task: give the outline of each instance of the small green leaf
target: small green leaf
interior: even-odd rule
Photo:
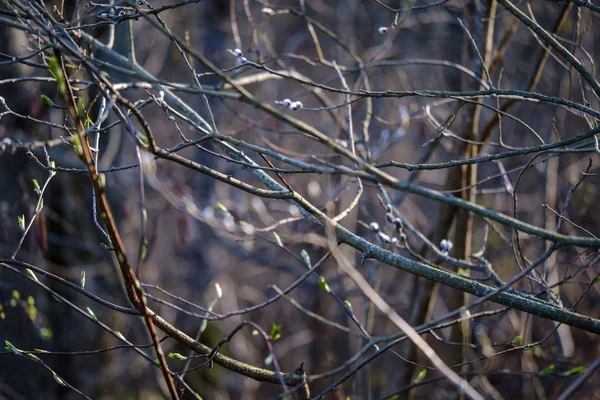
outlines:
[[[169,353],[169,358],[176,360],[184,361],[188,358],[178,353]]]
[[[19,226],[22,231],[25,231],[25,216],[23,215],[19,216],[18,217],[18,222]]]
[[[215,288],[217,295],[218,298],[221,298],[223,294],[223,292],[221,286],[220,287],[219,283],[215,283]]]
[[[39,185],[39,184],[36,179],[31,180],[33,181],[34,188],[34,192],[39,195],[41,194],[41,189]]]
[[[34,354],[28,353],[27,356],[36,361],[40,361],[39,357],[38,357]]]
[[[34,280],[37,282],[39,282],[39,280],[35,274],[31,269],[27,268],[26,271],[29,276]]]
[[[105,189],[106,187],[106,175],[103,173],[99,173],[98,176],[98,182],[99,186],[101,189]]]
[[[16,290],[12,290],[11,297],[16,300],[20,300],[20,293]]]
[[[35,351],[39,353],[49,353],[49,351],[47,350],[36,348],[34,348],[34,352]]]
[[[20,350],[7,340],[5,340],[5,345],[6,343],[5,349],[15,354],[19,355],[21,354],[21,350]]]
[[[54,107],[54,102],[47,96],[43,94],[41,94],[41,98],[45,104],[46,104],[51,107]]]
[[[522,340],[522,335],[519,335],[517,336],[512,340],[511,344],[517,344],[521,342]]]
[[[259,331],[257,330],[253,330],[252,332],[252,336],[257,336],[259,335]]]
[[[124,341],[126,341],[126,339],[123,334],[119,331],[115,331],[116,336],[117,336]]]
[[[56,80],[58,84],[58,88],[60,93],[64,93],[65,89],[65,80],[60,66],[56,58],[54,57],[53,57],[49,59],[48,66],[49,71],[51,74]]]
[[[427,370],[426,369],[422,369],[417,376],[413,382],[413,383],[417,383],[421,382],[425,378],[427,374]]]
[[[231,216],[230,212],[228,210],[225,205],[220,202],[217,202],[217,208],[225,218]]]
[[[310,267],[311,265],[310,255],[308,253],[305,249],[302,249],[301,252],[301,256],[305,263]]]
[[[268,354],[270,355],[266,357],[264,361],[265,365],[266,366],[270,366],[271,362],[272,364],[273,358],[272,354]]]
[[[36,209],[36,213],[40,213],[42,210],[44,206],[43,198],[40,198]]]
[[[318,285],[328,293],[332,292],[329,286],[323,277],[320,277],[318,281]]]
[[[53,77],[57,80],[59,79],[60,75],[62,75],[62,73],[58,64],[58,62],[55,57],[53,57],[49,59],[48,63],[48,67],[49,71]]]
[[[588,368],[584,366],[580,366],[567,371],[563,373],[563,376],[567,377],[577,375],[584,373],[587,369]]]
[[[148,249],[147,245],[143,244],[141,248],[141,260],[145,260],[145,257],[146,259]]]
[[[36,307],[32,305],[28,305],[28,306],[26,309],[26,311],[28,315],[33,322],[35,322],[38,312]]]
[[[80,281],[80,285],[83,290],[85,288],[86,278],[86,274],[85,270],[82,270],[81,272]]]
[[[281,336],[281,331],[282,325],[273,323],[272,328],[270,335],[271,340],[274,341],[278,340]]]
[[[52,370],[52,374],[55,381],[62,386],[65,386],[65,382],[53,371]]]
[[[110,247],[106,244],[101,242],[100,245],[103,249],[110,250]]]
[[[78,139],[80,138],[76,136],[72,138],[72,145],[79,156],[83,154],[83,149],[81,143],[82,142]]]
[[[537,344],[533,344],[535,345],[527,345],[524,347],[524,351],[532,351],[538,348],[540,346]]]
[[[61,76],[62,72],[59,65],[57,60],[55,57],[51,57],[48,61],[48,68],[53,77],[58,80]]]
[[[83,97],[79,97],[77,103],[77,112],[80,117],[84,117],[85,114],[84,101]]]
[[[98,320],[93,311],[88,307],[87,308],[88,314],[89,314],[91,318],[95,321],[99,321]]]
[[[45,327],[40,329],[40,334],[43,340],[48,340],[52,339],[53,335],[52,329],[46,328]]]
[[[273,233],[273,237],[274,236],[277,243],[280,247],[283,247],[283,243],[280,237],[277,233],[277,232],[274,231]]]
[[[552,373],[554,371],[555,367],[555,365],[554,364],[550,364],[550,365],[543,369],[539,372],[539,376],[543,377],[548,375]]]
[[[353,311],[351,303],[349,300],[344,300],[344,303],[346,307],[347,308],[351,311]]]
[[[147,136],[143,133],[139,131],[136,131],[136,137],[140,143],[147,146],[149,143]]]
[[[120,264],[124,263],[125,259],[124,255],[120,252],[117,252],[117,258]]]

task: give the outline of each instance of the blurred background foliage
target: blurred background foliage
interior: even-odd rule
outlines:
[[[339,64],[350,88],[369,91],[478,90],[479,83],[451,65],[463,65],[481,75],[460,18],[484,49],[491,1],[443,1],[436,7],[424,7],[428,2],[355,0],[339,1],[203,1],[163,11],[160,15],[173,34],[185,39],[191,48],[237,80],[264,72],[252,66],[240,66],[229,50],[239,48],[248,60],[302,79],[341,89],[342,85],[332,62]],[[216,283],[223,290],[214,310],[223,313],[255,305],[276,294],[271,285],[285,288],[306,271],[302,250],[315,262],[329,249],[322,229],[302,218],[296,208],[280,200],[262,199],[166,160],[156,160],[145,169],[149,248],[143,272],[147,293],[193,311],[199,311],[153,287],[206,308],[217,296]],[[48,291],[6,268],[0,268],[0,338],[20,348],[91,354],[52,354],[42,358],[60,377],[94,399],[152,399],[167,396],[159,370],[129,348],[113,348],[123,343],[52,296]],[[566,327],[548,336],[556,324],[512,309],[469,321],[469,343],[452,343],[450,327],[424,336],[443,359],[452,360],[465,354],[469,382],[485,389],[491,398],[556,398],[575,378],[566,373],[599,357],[598,335]],[[66,133],[35,120],[66,124],[64,110],[42,102],[42,93],[59,104],[55,83],[9,79],[48,75],[38,55],[29,62],[6,62],[35,50],[35,41],[12,24],[10,0],[5,2],[0,23],[0,94],[14,113],[3,115],[0,128],[0,257],[9,258],[21,239],[17,216],[34,214],[37,198],[31,181],[45,182],[47,174],[19,143],[55,140]],[[58,172],[44,193],[44,205],[17,258],[77,284],[85,270],[87,291],[122,306],[128,303],[113,254],[99,245],[105,240],[93,221],[92,187],[86,173]],[[553,230],[557,217],[539,204],[560,210],[567,196],[571,196],[561,233],[579,236],[595,231],[600,221],[597,175],[588,177],[572,192],[592,158],[595,171],[598,154],[566,153],[540,158],[523,170],[533,155],[521,155],[501,160],[506,180],[497,162],[480,163],[477,173],[477,203],[540,227]],[[457,99],[416,95],[360,100],[351,105],[358,154],[376,163],[392,160],[405,163],[436,163],[465,158],[465,141],[472,124],[473,109],[466,105],[438,141],[428,143],[438,128],[457,108]],[[251,320],[269,333],[274,323],[281,325],[281,338],[273,343],[281,371],[292,372],[302,364],[310,377],[342,366],[367,342],[316,318],[315,314],[356,331],[346,311],[311,277],[284,299],[255,312],[207,323],[200,341],[212,347],[244,320]],[[544,48],[533,33],[498,4],[490,47],[490,73],[496,88],[520,89],[572,100],[598,110],[598,100],[582,83],[575,71],[554,52],[548,57],[534,89],[527,87]],[[249,104],[217,96],[208,96],[219,133],[307,162],[344,163],[344,158],[275,117]],[[588,122],[570,108],[519,99],[508,111],[540,135],[539,139],[519,121],[505,117],[491,129],[477,153],[489,154],[561,140],[588,130]],[[287,98],[304,104],[293,116],[326,133],[330,139],[348,145],[348,114],[344,95],[273,76],[244,86],[256,99],[291,114],[279,102]],[[596,62],[597,14],[566,1],[533,1],[518,6],[549,31],[558,26],[554,35],[595,73]],[[405,362],[406,348],[396,346],[397,353],[385,352],[340,386],[330,398],[377,399],[410,385],[424,368]],[[173,41],[148,17],[133,21],[136,60],[147,72],[164,81],[195,85]],[[0,354],[0,397],[11,399],[78,398],[76,393],[56,383],[47,369],[7,352]],[[281,386],[258,382],[217,366],[189,371],[185,381],[204,399],[269,399],[281,393]],[[474,253],[487,242],[485,256],[505,282],[519,272],[525,260],[538,258],[548,244],[530,235],[521,234],[519,251],[475,217],[470,244]],[[287,173],[284,178],[291,187],[330,216],[339,214],[354,199],[357,180],[337,174]],[[107,194],[127,249],[136,255],[140,232],[138,169],[106,173]],[[594,251],[572,246],[560,249],[544,266],[550,284],[576,271],[578,275],[562,286],[559,294],[566,308],[573,304],[598,273]],[[417,277],[370,259],[360,269],[386,301],[409,321],[419,294]],[[438,201],[390,190],[397,211],[425,236],[453,239],[466,227],[452,218],[445,232],[440,226],[445,211]],[[343,275],[332,259],[318,271],[338,296],[350,302],[358,319],[373,337],[399,332]],[[150,344],[142,319],[104,308],[59,283],[39,277],[47,286],[84,309],[91,307],[98,319],[136,344]],[[341,224],[374,243],[379,239],[367,226],[374,221],[389,232],[377,185],[364,181],[364,195]],[[136,164],[135,146],[123,123],[103,133],[99,145],[99,167],[105,169]],[[224,155],[213,143],[205,142],[202,148],[188,147],[177,154],[262,188],[250,171]],[[111,25],[98,16],[109,8],[96,2],[45,2],[46,10],[64,7],[66,21],[86,16],[82,30],[105,42]],[[182,122],[180,134],[158,104],[151,102],[141,110],[161,147],[170,148],[199,134]],[[221,352],[251,365],[264,366],[269,352],[263,340],[244,329]],[[447,190],[461,167],[416,172],[386,167],[391,176],[440,191]],[[203,321],[161,302],[150,300],[152,309],[193,337]],[[426,321],[452,310],[453,288],[429,286]],[[397,395],[426,399],[457,398],[456,391],[441,378]],[[110,66],[110,58],[80,44],[113,82],[137,82],[140,77]],[[48,149],[52,159],[62,168],[84,167],[70,144],[60,143]],[[193,56],[188,58],[205,89],[232,91]],[[598,318],[599,286],[593,284],[576,308],[579,313]],[[128,22],[116,24],[114,51],[128,55]],[[209,114],[200,94],[177,92],[183,101],[207,119]],[[91,115],[98,113],[97,88],[80,86]],[[340,373],[310,381],[311,393],[317,394],[333,383]],[[159,92],[145,88],[122,91],[130,101],[141,101]],[[482,133],[496,116],[495,110],[482,108],[477,133]],[[581,387],[577,398],[594,398],[599,381],[591,379]],[[190,352],[169,338],[162,343],[166,354]],[[513,287],[537,294],[539,283],[524,278]],[[489,96],[478,100],[497,108],[511,100]],[[434,265],[453,269],[426,249],[423,255]],[[407,240],[418,254],[422,242],[410,233]],[[360,266],[361,255],[346,248],[344,252]],[[394,8],[417,7],[411,12],[394,13],[381,4]],[[488,302],[472,312],[501,308]],[[430,365],[419,353],[409,362]],[[86,80],[88,74],[82,68],[71,77]],[[364,141],[365,126],[369,136],[368,156]],[[543,340],[539,347],[515,348]],[[507,182],[519,192],[516,203]],[[169,360],[174,371],[184,363]],[[276,167],[292,168],[271,158]],[[509,238],[513,231],[502,227],[501,232]],[[403,248],[393,251],[415,258]],[[33,154],[45,159],[39,146]],[[553,371],[540,373],[552,363]],[[440,376],[429,370],[426,378]],[[106,124],[119,121],[111,115]]]

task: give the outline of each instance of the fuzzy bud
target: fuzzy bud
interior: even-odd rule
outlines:
[[[448,254],[451,250],[453,246],[453,245],[452,241],[445,239],[443,239],[440,243],[440,250],[441,250],[443,254]]]
[[[289,105],[290,110],[295,111],[302,108],[303,106],[303,105],[300,101],[296,101]]]
[[[375,222],[371,222],[369,226],[369,229],[373,232],[378,232],[380,228],[379,229],[379,225]]]

